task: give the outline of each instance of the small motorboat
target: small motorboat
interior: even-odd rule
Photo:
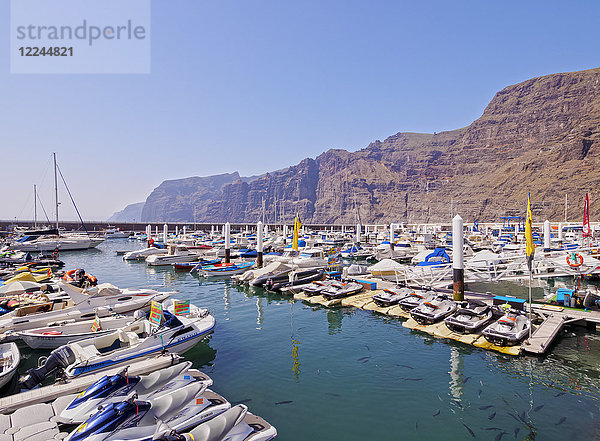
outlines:
[[[57,422],[64,424],[74,424],[83,422],[97,412],[99,406],[104,407],[108,404],[122,401],[132,394],[136,394],[141,399],[158,397],[193,382],[195,378],[187,371],[192,367],[192,362],[188,361],[156,371],[144,376],[129,376],[126,368],[113,376],[104,376],[75,397],[56,418]],[[208,379],[204,381],[207,387],[212,386],[212,380]]]
[[[430,301],[434,299],[437,295],[437,293],[433,291],[420,291],[414,290],[407,296],[399,301],[398,303],[404,310],[409,311],[426,301]]]
[[[167,250],[163,248],[155,247],[157,246],[153,246],[147,248],[131,251],[124,254],[123,259],[128,261],[139,260],[145,260],[148,256],[154,255],[167,254]]]
[[[267,441],[271,440],[277,436],[277,430],[262,418],[248,412],[246,405],[239,404],[211,419],[201,424],[187,433],[178,433],[165,424],[159,423],[152,440],[157,441]]]
[[[440,321],[456,311],[457,307],[457,303],[446,294],[439,294],[433,299],[424,301],[410,311],[411,317],[419,323],[422,324],[432,324]]]
[[[336,281],[320,293],[325,298],[329,300],[337,299],[347,297],[356,294],[361,291],[364,287],[360,283],[354,282],[346,282]]]
[[[48,326],[34,329],[17,332],[18,337],[26,343],[31,349],[55,349],[68,343],[102,335],[113,332],[133,322],[135,318],[131,316],[126,316],[116,315],[118,316],[98,317],[92,320],[76,321],[72,319],[64,321],[56,321],[48,324]],[[142,310],[138,310],[142,318],[146,317]]]
[[[145,261],[147,265],[152,266],[169,266],[175,263],[184,263],[198,261],[199,257],[198,253],[191,252],[187,250],[171,246],[168,254],[154,254],[146,257]]]
[[[20,353],[16,343],[10,342],[12,343],[6,343],[0,344],[0,388],[6,385],[14,376],[17,371],[17,368],[20,362]]]
[[[202,266],[198,269],[199,275],[206,277],[216,277],[229,276],[242,273],[250,269],[255,266],[255,262],[242,262],[240,263],[220,263],[212,265]]]
[[[384,307],[389,307],[398,304],[399,301],[409,296],[414,290],[404,287],[396,287],[398,288],[385,289],[380,293],[373,296],[373,300],[377,306]]]
[[[303,287],[302,290],[307,296],[311,296],[320,295],[323,291],[331,286],[335,281],[331,279],[327,280],[320,281],[318,280],[313,282],[308,285]]]
[[[174,389],[163,395],[145,399],[136,399],[135,394],[124,401],[109,403],[91,416],[66,437],[65,441],[141,441],[152,440],[156,431],[157,421],[161,421],[172,430],[184,432],[211,418],[224,412],[231,407],[229,403],[221,397],[214,399],[211,395],[217,395],[206,390],[207,386],[201,382],[192,382],[184,386]]]
[[[170,299],[163,304],[164,319],[159,326],[149,320],[136,321],[116,331],[100,336],[70,343],[52,351],[43,365],[36,369],[30,369],[20,384],[27,389],[31,389],[57,370],[64,377],[71,378],[97,372],[128,363],[135,359],[152,357],[165,351],[181,354],[190,349],[214,329],[215,320],[208,310],[191,305],[188,313],[184,315],[175,315],[175,301]]]
[[[531,325],[529,319],[525,313],[511,308],[496,322],[489,325],[481,332],[489,342],[499,346],[505,346],[516,345],[526,337],[529,331]]]
[[[455,313],[444,320],[447,327],[454,332],[463,333],[472,333],[490,323],[494,317],[492,307],[480,300],[472,299],[461,303],[460,306]]]

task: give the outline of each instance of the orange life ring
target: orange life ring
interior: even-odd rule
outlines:
[[[73,277],[78,269],[74,269],[65,273],[62,277],[62,279],[69,283],[74,281]],[[97,278],[94,276],[85,272],[85,277],[89,282],[93,287],[97,282]]]
[[[580,267],[583,263],[583,258],[580,254],[576,253],[571,253],[566,257],[566,261],[568,265],[574,268],[576,268]],[[574,262],[570,259],[574,257]]]

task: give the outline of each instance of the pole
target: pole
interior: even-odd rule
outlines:
[[[356,238],[355,240],[357,244],[360,244],[361,234],[361,226],[359,222],[356,226]]]
[[[33,185],[34,191],[34,228],[37,228],[37,197],[36,184]]]
[[[230,223],[228,222],[224,224],[225,246],[225,263],[230,263]]]
[[[168,236],[168,226],[169,225],[165,224],[163,226],[163,242],[165,245],[166,247]]]
[[[544,223],[543,227],[544,243],[544,252],[549,252],[551,247],[550,228],[550,223],[547,219]]]
[[[393,251],[394,251],[395,244],[394,243],[394,224],[392,223],[390,223],[390,250]]]
[[[288,226],[287,224],[283,226],[283,244],[286,245],[287,243],[288,230]]]
[[[452,225],[453,227],[453,236],[452,240],[453,246],[453,297],[455,301],[464,301],[464,264],[463,245],[464,241],[463,224],[463,220],[461,216],[457,214],[453,219]]]
[[[58,231],[59,225],[59,205],[58,196],[57,175],[56,154],[57,153],[53,153],[54,171],[55,196],[56,216],[56,228]]]
[[[564,218],[564,222],[567,223],[567,214],[568,198],[568,194],[565,194],[565,203]]]
[[[531,338],[532,332],[532,270],[530,266],[529,279],[529,330],[529,338]]]
[[[260,220],[257,224],[257,266],[258,268],[262,268],[263,264],[263,226],[261,221]]]

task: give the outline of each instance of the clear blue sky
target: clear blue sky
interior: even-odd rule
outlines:
[[[32,184],[39,184],[46,209],[53,212],[49,163],[51,152],[58,152],[59,163],[85,219],[105,219],[128,203],[142,201],[162,180],[235,171],[247,176],[283,168],[334,147],[355,150],[400,131],[432,132],[464,127],[479,117],[495,92],[506,86],[540,75],[599,67],[597,30],[600,2],[594,1],[351,1],[224,1],[182,0],[152,2],[152,72],[148,75],[10,75],[8,40],[0,49],[0,136],[4,184],[0,219],[29,218],[33,217]],[[10,2],[0,0],[0,34],[8,38]],[[63,195],[65,218],[75,217]]]

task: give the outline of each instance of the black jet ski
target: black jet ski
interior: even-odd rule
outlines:
[[[437,295],[437,293],[433,291],[413,291],[407,296],[399,301],[398,303],[404,310],[409,311],[413,309],[422,303],[426,301],[430,301],[434,299]]]
[[[454,332],[463,333],[472,333],[490,323],[494,318],[494,312],[491,306],[482,301],[473,299],[460,303],[459,307],[455,313],[444,320],[447,327]]]
[[[322,280],[325,273],[325,269],[312,269],[310,270],[303,271],[296,273],[289,273],[293,275],[293,281],[290,281],[290,275],[287,276],[287,280],[279,282],[274,282],[271,278],[266,282],[264,286],[268,291],[273,291],[277,292],[284,288],[292,286],[305,285],[317,280]]]
[[[457,307],[457,303],[446,294],[438,294],[434,299],[425,301],[421,303],[416,307],[412,309],[410,313],[411,317],[421,324],[432,324],[440,321],[456,311]]]
[[[482,333],[487,340],[492,343],[499,346],[505,346],[516,345],[528,335],[531,325],[528,317],[524,312],[515,310],[511,308],[496,322],[491,324],[484,329]]]
[[[338,299],[350,296],[356,294],[361,291],[364,287],[360,283],[354,282],[348,282],[335,281],[331,285],[321,292],[321,295],[328,300]]]
[[[381,307],[389,307],[399,303],[399,301],[409,296],[414,290],[404,287],[395,287],[397,288],[385,289],[384,288],[383,292],[377,294],[373,296],[373,300],[375,304]]]
[[[329,279],[331,280],[318,281],[320,280],[315,281],[308,285],[302,288],[302,291],[308,296],[313,296],[322,294],[322,292],[331,286],[336,280]]]

